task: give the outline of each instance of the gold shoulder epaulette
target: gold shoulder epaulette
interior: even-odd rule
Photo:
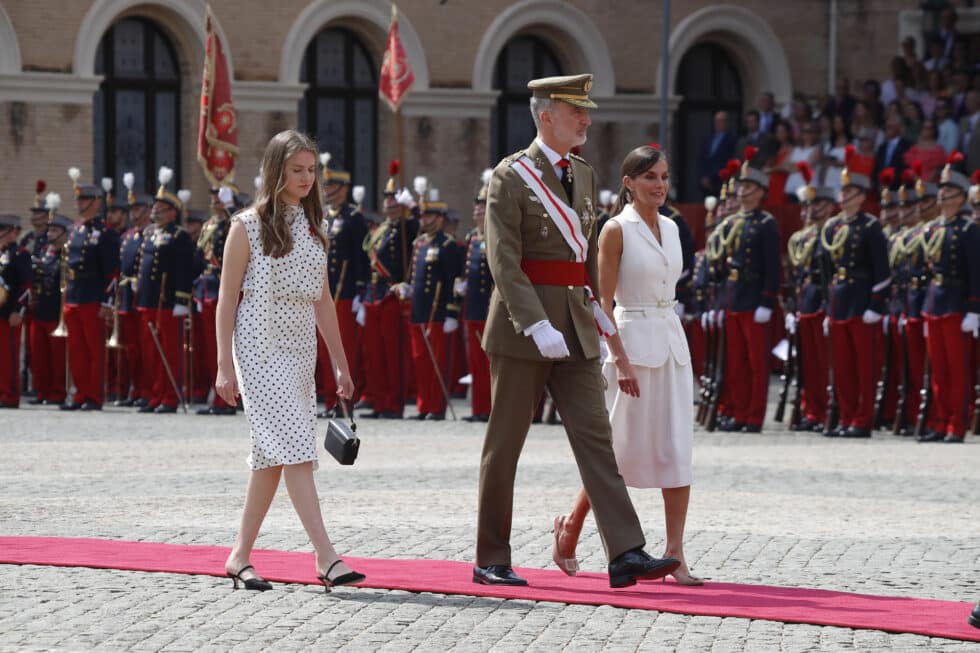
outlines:
[[[592,166],[588,163],[589,162],[579,155],[573,153],[569,153],[569,158],[571,158],[583,163],[591,168]]]

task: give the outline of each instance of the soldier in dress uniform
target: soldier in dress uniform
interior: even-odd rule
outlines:
[[[150,208],[154,198],[144,193],[134,191],[135,181],[134,173],[128,172],[124,176],[124,183],[127,189],[127,202],[129,206],[129,228],[123,233],[120,243],[120,265],[118,314],[120,333],[128,376],[121,384],[120,395],[116,402],[116,406],[131,406],[142,407],[148,404],[151,396],[153,383],[150,366],[144,364],[152,352],[142,349],[140,335],[141,322],[135,299],[139,270],[139,257],[144,231],[150,222]]]
[[[878,387],[875,406],[880,421],[873,428],[893,424],[897,401],[901,362],[900,347],[903,336],[899,333],[901,317],[904,313],[904,294],[906,287],[897,271],[896,255],[901,249],[901,242],[904,236],[905,227],[901,219],[902,213],[895,188],[896,177],[895,168],[885,168],[879,172],[878,181],[879,193],[879,216],[889,255],[888,262],[891,279],[888,296],[887,311],[881,322],[882,333],[877,339],[876,360],[879,364]]]
[[[203,272],[196,278],[193,286],[194,304],[197,310],[201,337],[196,341],[199,355],[195,358],[202,375],[210,388],[216,378],[217,369],[216,314],[224,249],[230,228],[232,211],[236,208],[234,187],[228,184],[210,189],[210,216],[204,225],[196,245],[197,255],[204,264]],[[237,407],[228,405],[215,390],[211,405],[196,411],[200,415],[234,415]]]
[[[56,213],[56,208],[60,203],[60,198],[51,192],[48,197],[47,205],[52,207],[43,251],[34,260],[31,310],[33,317],[28,340],[31,354],[31,371],[36,395],[29,404],[60,405],[65,401],[67,391],[66,368],[66,344],[64,338],[52,336],[61,318],[62,296],[61,288],[64,248],[72,222],[68,217]]]
[[[358,367],[356,357],[360,336],[355,317],[361,306],[369,278],[369,262],[363,246],[367,231],[366,221],[357,206],[348,202],[351,189],[351,175],[347,171],[329,167],[330,157],[329,152],[321,155],[325,209],[324,230],[328,238],[328,273],[331,292],[334,300],[339,327],[350,371],[356,372]],[[326,408],[319,416],[329,417],[337,400],[334,368],[323,340],[318,338],[318,392],[323,398]],[[357,397],[363,390],[363,379],[355,379]],[[359,188],[358,204],[363,198],[363,186]]]
[[[198,287],[207,265],[202,251],[197,245],[203,231],[203,225],[210,217],[204,210],[188,208],[192,191],[178,191],[178,198],[184,203],[183,220],[183,227],[193,243],[191,270],[192,280],[190,314],[184,321],[183,338],[182,377],[186,390],[185,398],[189,404],[206,404],[212,382],[214,378],[204,366],[201,355],[204,326],[197,307]]]
[[[828,403],[827,391],[828,375],[827,350],[823,326],[827,313],[827,286],[829,280],[820,237],[823,227],[834,211],[836,197],[833,189],[828,187],[816,187],[807,182],[801,197],[806,220],[803,228],[792,235],[788,242],[788,254],[795,286],[797,315],[787,317],[788,331],[796,330],[799,335],[799,350],[797,355],[802,366],[801,415],[797,430],[812,431],[823,431]]]
[[[417,205],[409,189],[398,189],[396,181],[400,164],[393,160],[389,166],[389,178],[383,192],[383,209],[385,221],[365,239],[364,249],[369,257],[371,272],[364,308],[364,320],[366,395],[373,410],[360,416],[370,418],[402,418],[405,393],[405,354],[409,350],[398,294],[390,292],[393,287],[405,281],[411,245],[418,231],[418,220],[409,218],[408,210],[417,213]]]
[[[106,321],[111,317],[112,305],[119,266],[119,237],[117,233],[107,229],[102,216],[104,192],[101,187],[90,184],[79,184],[80,172],[76,167],[68,172],[73,181],[78,214],[66,244],[68,260],[68,278],[65,302],[64,319],[68,334],[69,365],[76,392],[60,408],[64,410],[101,410],[103,401],[103,383]]]
[[[20,217],[16,215],[0,215],[0,408],[18,408],[20,399],[20,374],[21,328],[26,310],[32,282],[31,252],[18,244],[17,237],[20,226]]]
[[[32,257],[38,257],[43,254],[47,240],[47,234],[49,215],[49,210],[45,203],[44,193],[47,187],[45,180],[37,180],[35,187],[35,198],[29,210],[29,219],[33,230],[24,234],[20,240],[20,245],[28,250]]]
[[[710,283],[710,267],[706,248],[695,251],[692,268],[691,289],[685,311],[691,322],[689,333],[689,346],[695,374],[701,384],[705,382],[704,378],[708,323],[708,313],[710,309],[711,288]],[[706,243],[710,237],[717,223],[719,204],[719,197],[707,196],[704,204],[706,209],[704,227]]]
[[[459,256],[457,243],[442,230],[449,206],[440,200],[437,189],[429,189],[429,198],[420,205],[420,234],[413,243],[412,268],[408,282],[398,287],[400,295],[411,299],[411,348],[416,377],[418,419],[444,420],[447,407],[444,389],[448,390],[449,382],[446,378],[449,338],[458,328],[459,307],[453,300],[453,283],[457,276]]]
[[[955,169],[963,160],[962,153],[953,152],[941,174],[939,188],[939,202],[941,217],[930,224],[924,232],[922,245],[931,274],[923,313],[927,322],[926,343],[932,370],[932,395],[943,429],[922,436],[919,441],[963,442],[974,371],[972,365],[971,338],[980,328],[980,233],[980,228],[971,221],[967,200],[971,180]]]
[[[849,145],[845,157],[847,167],[842,170],[840,198],[841,214],[829,220],[821,231],[821,241],[828,264],[834,275],[829,287],[830,331],[833,354],[834,378],[840,416],[839,427],[824,435],[850,437],[871,437],[876,382],[881,363],[874,357],[876,338],[881,329],[880,323],[887,308],[886,301],[890,283],[886,243],[881,224],[875,217],[860,211],[872,184],[867,176],[852,172],[849,167],[855,153]]]
[[[458,329],[448,336],[447,355],[447,362],[444,374],[451,398],[466,399],[467,387],[460,382],[467,375],[467,366],[465,334],[463,329]],[[457,232],[461,218],[458,211],[449,209],[445,218],[443,231],[456,245],[455,251],[457,256],[454,279],[462,276],[465,272],[467,245],[467,235],[459,236]]]
[[[972,213],[972,218],[974,222],[980,224],[980,170],[975,170],[971,176],[971,180],[972,184],[970,188],[969,201]]]
[[[166,186],[172,178],[172,170],[162,167],[159,177],[160,186],[151,209],[151,225],[145,229],[139,257],[139,276],[137,288],[137,304],[141,319],[141,342],[154,383],[148,403],[138,410],[142,413],[175,413],[180,399],[175,383],[179,383],[181,356],[181,337],[183,322],[190,314],[194,245],[189,235],[178,223],[178,218],[184,207],[179,198],[167,190]],[[155,330],[170,371],[169,375],[153,338],[151,330]]]
[[[481,178],[481,185],[474,202],[473,216],[475,227],[467,236],[465,251],[465,265],[462,277],[454,282],[454,293],[462,301],[468,366],[471,379],[471,415],[462,419],[471,422],[485,422],[489,420],[490,410],[490,374],[489,361],[481,343],[485,328],[490,298],[494,285],[487,260],[485,234],[486,200],[492,170],[487,170]]]
[[[105,194],[106,210],[106,219],[105,217],[106,228],[112,230],[118,234],[125,232],[128,228],[130,206],[129,205],[128,195],[118,198],[114,197],[112,193],[114,184],[111,178],[106,177],[102,179],[102,186]]]
[[[757,148],[748,147],[738,180],[738,198],[742,209],[733,222],[729,236],[733,238],[727,259],[729,271],[726,290],[728,298],[724,320],[727,340],[726,377],[725,385],[731,389],[734,418],[723,425],[721,429],[730,431],[761,432],[766,410],[769,374],[769,325],[779,286],[779,269],[780,263],[778,226],[772,215],[759,208],[769,187],[768,174],[750,165]]]
[[[106,379],[105,387],[109,393],[105,401],[112,400],[116,406],[127,398],[131,381],[128,361],[124,355],[124,348],[107,352],[105,371]],[[121,241],[121,236],[129,227],[129,207],[128,194],[116,199],[113,194],[114,182],[112,178],[106,177],[100,181],[105,195],[106,214],[105,218],[106,232],[112,232],[112,238]],[[117,282],[114,288],[111,300],[112,311],[118,311],[121,290]],[[106,338],[110,338],[116,317],[114,314],[112,320],[107,321]]]

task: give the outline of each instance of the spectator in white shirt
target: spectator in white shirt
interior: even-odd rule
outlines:
[[[960,140],[960,130],[956,123],[952,118],[952,107],[949,98],[941,98],[936,104],[935,115],[935,119],[938,126],[938,136],[937,140],[948,155],[958,148]]]

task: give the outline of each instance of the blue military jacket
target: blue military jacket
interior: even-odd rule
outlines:
[[[891,272],[891,290],[888,303],[888,313],[893,317],[899,317],[906,314],[906,303],[909,284],[908,269],[904,262],[905,257],[904,246],[908,228],[901,228],[890,230],[884,229],[887,240],[889,268]]]
[[[188,232],[174,222],[161,227],[152,224],[144,229],[139,264],[139,278],[137,296],[137,307],[145,309],[154,309],[158,307],[172,309],[177,301],[190,306],[192,281],[194,276],[193,256],[194,245]],[[166,278],[164,288],[164,274]]]
[[[362,214],[353,205],[345,205],[338,210],[328,209],[324,225],[328,238],[328,268],[330,291],[336,299],[351,299],[364,293],[369,277],[370,263],[362,245],[368,232],[366,222]]]
[[[19,310],[27,304],[27,299],[24,295],[25,291],[31,288],[32,281],[31,256],[29,250],[19,246],[16,242],[12,242],[0,251],[0,282],[7,289],[8,297],[0,308],[0,319],[8,319],[12,313]]]
[[[778,226],[772,215],[759,209],[739,215],[731,228],[739,230],[732,243],[727,261],[729,270],[727,287],[728,295],[728,309],[734,312],[754,311],[758,307],[773,308],[779,288],[779,269],[780,263]]]
[[[796,249],[791,254],[791,260],[799,261],[794,270],[794,279],[797,290],[797,311],[802,315],[813,315],[826,311],[826,293],[828,277],[827,266],[820,238],[820,228],[816,225],[801,230],[798,237],[791,238],[789,247]]]
[[[464,276],[466,283],[466,290],[464,300],[464,316],[466,320],[485,321],[489,310],[489,301],[494,285],[493,279],[489,269],[486,253],[486,244],[483,237],[477,230],[473,230],[468,236]]]
[[[458,244],[441,231],[433,235],[423,234],[415,240],[412,257],[413,267],[411,276],[412,294],[412,324],[423,324],[431,322],[443,322],[446,317],[458,317],[458,306],[450,302],[453,295],[453,284],[458,268]]]
[[[119,311],[125,315],[135,310],[135,288],[137,284],[138,274],[139,255],[142,242],[143,229],[134,226],[127,230],[122,237],[120,247],[120,298]]]
[[[391,285],[405,281],[407,277],[402,265],[402,242],[400,221],[386,221],[376,228],[381,233],[371,234],[370,240],[373,244],[368,253],[372,271],[369,299],[376,301],[383,299]],[[418,220],[407,220],[405,223],[406,251],[407,256],[412,256],[412,244],[419,230]]]
[[[217,300],[220,284],[220,278],[224,249],[230,227],[231,221],[227,215],[212,215],[204,225],[197,244],[197,252],[196,256],[198,268],[203,267],[199,277],[195,278],[193,288],[194,299],[199,302],[211,302]]]
[[[876,217],[860,212],[847,221],[839,215],[828,220],[821,233],[822,243],[826,251],[825,256],[833,275],[830,286],[831,319],[839,321],[861,317],[867,309],[883,315],[887,312],[886,299],[890,281],[886,240],[881,225]]]
[[[921,223],[905,230],[903,236],[901,253],[893,267],[897,272],[901,283],[905,286],[903,296],[903,314],[907,317],[916,319],[921,318],[929,282],[929,272],[922,243],[926,225]]]
[[[696,317],[713,307],[712,302],[713,298],[711,272],[711,264],[704,249],[695,253],[694,257],[690,297],[685,306],[686,312]]]
[[[962,213],[945,222],[938,220],[930,224],[924,235],[924,245],[931,276],[923,313],[933,316],[968,313],[980,313],[980,227]]]
[[[49,244],[34,261],[33,278],[33,293],[35,301],[34,317],[39,320],[46,321],[58,321],[60,317],[61,289],[61,272],[62,250]]]
[[[33,258],[39,258],[43,253],[48,241],[46,232],[39,233],[31,230],[20,239],[20,246],[28,251]]]
[[[68,259],[68,277],[66,305],[74,305],[100,303],[108,305],[113,301],[112,282],[118,274],[119,264],[120,242],[118,233],[106,227],[101,218],[95,218],[83,223],[75,223],[70,230],[67,243]]]

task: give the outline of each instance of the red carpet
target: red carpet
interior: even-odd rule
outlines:
[[[972,608],[971,603],[855,594],[820,590],[708,582],[704,587],[680,587],[673,583],[645,582],[627,589],[610,590],[605,574],[586,573],[570,579],[557,570],[517,569],[531,583],[530,587],[508,588],[477,585],[471,582],[471,565],[463,562],[416,560],[344,558],[351,566],[369,577],[362,587],[593,605],[603,605],[695,615],[734,617],[887,631],[980,642],[980,630],[967,625],[966,619]],[[223,565],[229,548],[90,539],[27,537],[0,537],[0,564],[30,564],[224,576]],[[313,554],[257,549],[251,559],[263,577],[271,581],[318,584],[313,573]]]

